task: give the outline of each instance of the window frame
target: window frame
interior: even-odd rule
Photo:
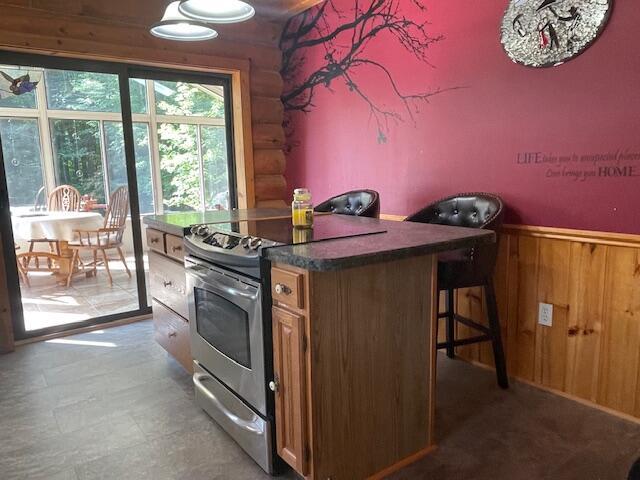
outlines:
[[[154,207],[153,212],[141,215],[164,214],[164,197],[162,189],[158,125],[164,123],[195,125],[196,129],[200,187],[200,211],[206,210],[204,162],[201,135],[202,126],[227,127],[227,146],[229,186],[229,209],[236,208],[238,203],[232,136],[228,131],[233,128],[229,113],[231,100],[228,82],[212,83],[210,78],[203,83],[222,87],[225,110],[225,118],[216,118],[201,116],[157,114],[154,81],[162,80],[181,82],[184,72],[160,72],[155,69],[138,70],[139,76],[129,73],[128,80],[137,79],[144,80],[147,105],[147,113],[131,113],[132,123],[146,123],[149,131],[149,140],[152,192]],[[42,69],[42,80],[36,91],[36,108],[0,107],[0,118],[25,118],[38,120],[41,161],[46,196],[57,186],[56,169],[51,120],[98,121],[99,125],[101,156],[104,180],[105,201],[111,192],[110,184],[108,158],[106,154],[105,129],[105,122],[123,122],[122,114],[115,112],[95,112],[91,111],[50,109],[47,98],[47,85],[44,72],[45,67],[24,67],[28,69]],[[0,67],[14,68],[23,66],[2,64]],[[84,70],[64,68],[65,70],[86,72]],[[186,83],[201,84],[190,79]],[[103,72],[86,71],[90,73],[109,73]]]

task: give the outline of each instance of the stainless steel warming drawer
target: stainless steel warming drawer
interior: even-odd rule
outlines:
[[[246,452],[268,473],[273,473],[272,446],[272,425],[257,414],[204,369],[200,365],[197,361],[194,361],[194,382],[196,403],[202,408],[227,431]]]

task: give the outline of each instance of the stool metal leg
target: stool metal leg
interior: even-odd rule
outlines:
[[[455,314],[454,289],[448,289],[446,293],[447,305],[446,330],[446,340],[447,344],[446,353],[449,358],[455,358],[455,349],[454,345],[455,335]]]
[[[485,284],[484,289],[489,323],[489,327],[491,331],[494,359],[498,383],[501,388],[506,389],[509,387],[509,383],[507,373],[501,332],[494,286],[492,280]]]

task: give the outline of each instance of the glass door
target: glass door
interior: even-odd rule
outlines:
[[[149,312],[146,292],[140,221],[140,212],[153,212],[154,204],[151,171],[150,133],[148,123],[132,121],[132,113],[145,116],[146,98],[134,82],[128,84],[125,66],[4,53],[0,53],[0,139],[8,205],[3,205],[3,216],[10,217],[2,232],[3,242],[12,242],[14,255],[8,257],[5,244],[5,261],[13,261],[19,277],[20,303],[14,323],[15,336],[21,339]],[[127,136],[132,137],[131,148],[125,148]]]
[[[141,195],[141,213],[153,212],[157,214],[190,211],[224,210],[235,208],[237,204],[232,145],[232,134],[230,108],[230,86],[228,77],[166,72],[155,70],[131,70],[131,103],[134,110],[134,127],[149,135],[151,161],[149,170],[143,170],[148,177],[144,184],[153,186],[153,193],[139,188]],[[138,175],[143,172],[138,166]]]

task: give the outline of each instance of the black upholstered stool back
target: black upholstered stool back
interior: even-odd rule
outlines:
[[[447,197],[431,204],[407,218],[407,221],[473,228],[487,229],[496,231],[501,228],[504,216],[504,204],[499,196],[487,193],[464,193]],[[440,285],[442,289],[451,288],[461,288],[483,284],[492,277],[497,257],[498,247],[497,243],[485,245],[443,256],[444,261],[458,260],[467,264],[453,263],[449,262],[448,268],[441,268],[440,279]]]
[[[486,193],[465,193],[448,197],[433,203],[407,218],[408,221],[475,228],[485,228],[495,230],[496,223],[501,223],[503,214],[503,203],[499,196]]]
[[[371,190],[358,190],[345,193],[332,198],[316,206],[315,212],[330,212],[338,214],[378,218],[380,211],[380,198],[378,192]]]

